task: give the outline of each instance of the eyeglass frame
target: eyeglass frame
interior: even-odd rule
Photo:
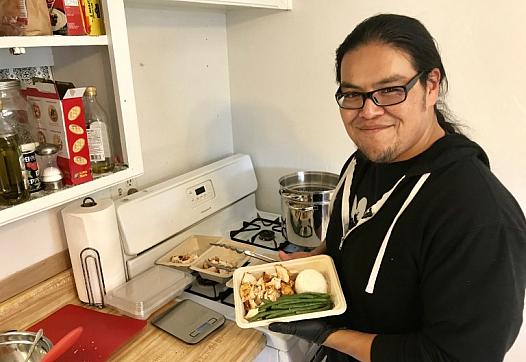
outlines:
[[[338,88],[335,94],[335,98],[337,103],[339,107],[343,109],[356,110],[362,109],[365,105],[366,100],[369,99],[377,106],[381,106],[381,107],[394,105],[402,103],[407,99],[408,92],[412,89],[422,75],[426,73],[426,71],[421,71],[412,78],[404,85],[384,87],[372,91],[366,92],[347,92],[345,93],[341,92],[341,84]],[[373,96],[374,93],[385,90],[395,88],[400,88],[404,90],[404,98],[400,101],[395,103],[389,104],[379,104]],[[355,107],[351,108],[340,105],[339,100],[348,93],[355,93],[360,95],[362,100],[362,105],[359,107]]]

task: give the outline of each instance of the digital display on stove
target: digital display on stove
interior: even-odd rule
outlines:
[[[205,192],[205,187],[203,186],[201,186],[196,189],[195,190],[195,194],[198,195],[199,195]]]

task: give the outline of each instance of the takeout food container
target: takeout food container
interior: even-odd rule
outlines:
[[[196,261],[190,268],[191,269],[198,272],[203,278],[222,283],[226,283],[232,276],[234,272],[233,271],[219,270],[216,272],[203,268],[204,264],[208,259],[216,257],[233,265],[238,268],[244,265],[250,258],[244,254],[240,254],[232,250],[218,246],[210,246]],[[222,242],[226,240],[227,239],[223,239]]]
[[[183,241],[170,251],[156,261],[156,264],[168,266],[184,271],[191,272],[190,267],[196,263],[198,259],[196,259],[189,263],[174,262],[170,261],[173,256],[182,255],[190,255],[194,254],[198,257],[202,254],[209,248],[211,243],[219,242],[222,238],[220,237],[214,236],[192,235]]]
[[[233,279],[235,310],[235,317],[237,325],[241,328],[251,328],[265,326],[274,322],[289,322],[299,320],[312,319],[344,313],[347,307],[346,301],[339,280],[334,263],[331,257],[326,255],[318,255],[310,257],[277,262],[239,268],[234,271],[233,275]],[[245,273],[249,272],[257,278],[264,272],[271,273],[275,273],[275,265],[281,265],[286,268],[292,274],[296,274],[305,269],[315,269],[323,274],[328,284],[328,292],[334,305],[332,309],[324,311],[306,313],[292,316],[276,318],[251,322],[247,321],[244,317],[246,313],[241,299],[240,292],[241,282]]]

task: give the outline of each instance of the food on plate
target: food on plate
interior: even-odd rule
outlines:
[[[194,254],[174,255],[170,258],[170,262],[174,263],[185,264],[189,264],[196,260],[198,257],[198,255],[194,253]]]
[[[303,286],[298,291],[298,278],[303,271],[296,275],[292,273],[281,265],[275,265],[275,273],[270,273],[264,272],[258,277],[249,272],[244,273],[241,283],[239,292],[245,311],[245,319],[251,322],[263,319],[269,319],[313,312],[328,310],[333,308],[333,303],[329,294],[327,294],[327,282],[321,273],[312,269],[306,269],[303,277],[300,279]],[[307,286],[314,290],[304,291]],[[306,283],[312,283],[313,285],[306,286]],[[325,290],[321,292],[316,292],[316,290]]]
[[[237,266],[237,264],[229,262],[220,258],[216,256],[211,258],[207,258],[204,262],[202,268],[210,272],[218,273],[221,275],[226,275],[233,271]]]
[[[315,292],[318,293],[327,293],[328,288],[327,283],[323,274],[316,270],[312,269],[305,269],[298,274],[296,278],[296,282],[295,289],[297,293]]]

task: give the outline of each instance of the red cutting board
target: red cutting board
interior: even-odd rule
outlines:
[[[44,330],[44,335],[47,337],[55,344],[64,336],[69,332],[77,327],[82,326],[84,331],[79,338],[68,351],[65,352],[57,361],[65,362],[68,361],[106,361],[112,353],[146,326],[147,321],[134,319],[129,317],[112,315],[81,307],[76,305],[68,304],[41,321],[28,328],[31,331],[36,331],[41,328]]]

